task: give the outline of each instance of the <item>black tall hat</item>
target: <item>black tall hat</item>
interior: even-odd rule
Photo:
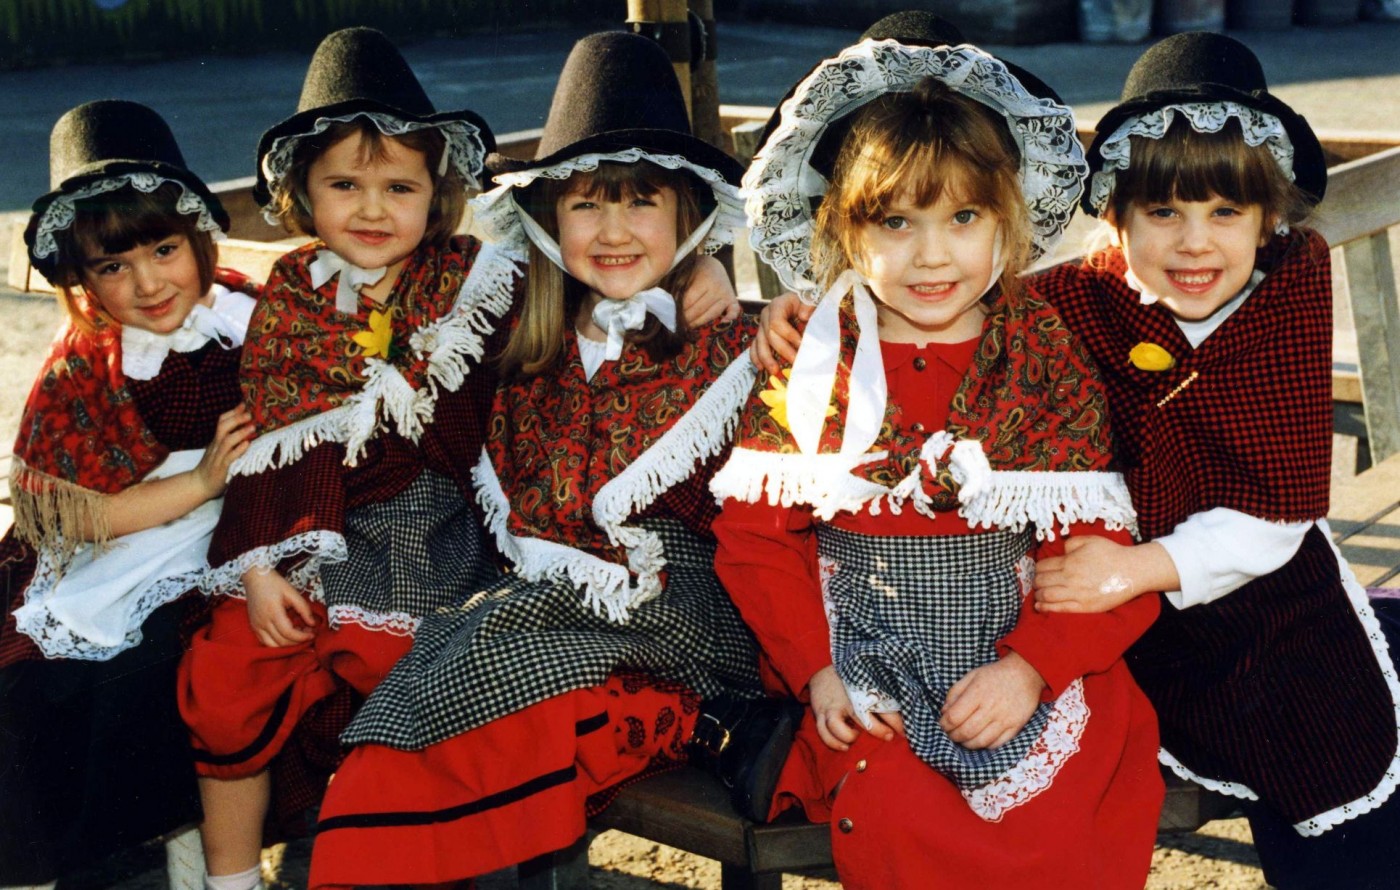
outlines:
[[[730,184],[738,184],[743,167],[723,151],[692,135],[683,95],[668,56],[656,42],[636,34],[618,31],[593,34],[576,42],[562,70],[535,159],[526,161],[494,153],[487,161],[487,168],[495,175],[547,168],[586,154],[608,154],[637,148],[648,154],[680,156],[696,166],[716,171]]]
[[[385,34],[373,28],[357,27],[335,31],[322,40],[310,61],[296,113],[264,133],[257,149],[258,169],[254,197],[261,206],[269,203],[272,186],[283,170],[269,171],[269,154],[276,153],[279,168],[289,146],[298,138],[324,131],[327,121],[374,115],[411,125],[432,126],[442,131],[452,151],[453,161],[470,186],[478,185],[484,156],[495,149],[495,139],[483,118],[466,109],[438,113],[402,55]]]
[[[1125,122],[1171,105],[1232,102],[1278,118],[1292,144],[1294,182],[1315,203],[1325,195],[1327,174],[1325,158],[1319,140],[1305,118],[1269,92],[1261,64],[1251,50],[1241,42],[1224,35],[1207,32],[1188,32],[1170,36],[1146,50],[1129,72],[1119,104],[1108,110],[1098,124],[1096,135],[1087,153],[1092,173],[1099,174],[1104,168],[1103,146]],[[1096,208],[1090,206],[1093,190],[1084,196],[1085,211],[1096,214]]]
[[[55,124],[50,137],[50,191],[36,200],[24,236],[32,265],[52,281],[57,255],[53,232],[71,226],[73,201],[129,184],[148,192],[165,182],[180,183],[187,197],[180,201],[180,212],[200,213],[199,229],[228,231],[230,217],[202,180],[189,170],[169,126],[155,111],[142,104],[121,100],[98,100],[69,109]]]

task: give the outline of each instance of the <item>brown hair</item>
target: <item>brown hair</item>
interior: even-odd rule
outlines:
[[[1294,226],[1306,220],[1311,207],[1304,193],[1286,176],[1265,145],[1249,146],[1245,141],[1238,121],[1231,118],[1220,132],[1202,133],[1195,131],[1186,120],[1178,117],[1160,140],[1132,135],[1128,169],[1117,171],[1108,205],[1114,218],[1121,221],[1132,206],[1167,203],[1173,200],[1204,201],[1215,195],[1240,205],[1258,205],[1262,211],[1262,236],[1268,236],[1280,220]]]
[[[857,111],[834,164],[830,188],[816,214],[812,250],[814,278],[828,288],[843,270],[854,267],[863,253],[863,226],[884,220],[888,206],[902,195],[922,208],[934,204],[947,189],[961,200],[988,208],[998,216],[1006,265],[1000,280],[1004,292],[1019,286],[1017,275],[1030,258],[1031,228],[1019,177],[1020,154],[1003,118],[984,104],[955,92],[936,79],[927,76],[908,92],[885,94]]]
[[[178,212],[176,205],[185,188],[177,182],[165,182],[152,192],[143,192],[129,185],[77,201],[74,206],[75,216],[72,226],[54,232],[57,248],[52,279],[64,309],[76,327],[91,331],[91,321],[82,308],[85,290],[84,275],[88,259],[96,255],[121,253],[177,235],[184,237],[194,253],[200,277],[201,292],[206,294],[213,283],[218,253],[211,233],[198,230],[199,215]],[[99,322],[114,323],[94,298],[92,302]]]
[[[383,161],[387,155],[386,141],[392,141],[406,148],[422,153],[433,185],[433,192],[423,244],[443,248],[460,225],[466,209],[465,183],[454,164],[449,163],[443,175],[437,173],[446,144],[444,136],[436,128],[428,127],[393,136],[383,134],[369,118],[358,116],[349,121],[332,123],[323,133],[300,138],[293,150],[291,164],[284,177],[273,185],[270,208],[287,230],[316,237],[306,180],[312,165],[321,154],[344,139],[359,135],[359,161],[363,164]]]
[[[634,197],[649,198],[663,187],[673,189],[677,199],[676,231],[678,245],[693,233],[703,219],[700,198],[709,191],[691,174],[641,161],[633,163],[602,163],[594,173],[577,172],[564,181],[542,177],[515,194],[519,204],[557,241],[560,235],[556,207],[558,199],[576,188],[588,197],[608,201],[625,201]],[[558,267],[531,243],[520,320],[498,360],[503,375],[535,375],[554,367],[563,357],[565,335],[588,291],[583,284]],[[658,284],[677,298],[677,331],[671,332],[650,314],[641,330],[627,334],[628,342],[645,345],[655,360],[672,357],[692,338],[679,307],[680,296],[689,284],[695,267],[695,253],[682,259]]]

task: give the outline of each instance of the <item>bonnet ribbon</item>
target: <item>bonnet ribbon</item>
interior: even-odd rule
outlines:
[[[367,269],[354,265],[330,249],[317,250],[316,258],[308,267],[313,289],[318,289],[332,278],[339,276],[336,294],[336,311],[354,315],[358,310],[358,294],[362,287],[376,285],[384,276],[388,267]]]

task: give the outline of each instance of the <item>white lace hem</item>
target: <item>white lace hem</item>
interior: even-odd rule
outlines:
[[[471,200],[473,219],[487,238],[523,255],[527,249],[527,236],[517,215],[520,211],[514,201],[504,200],[514,189],[526,186],[540,178],[563,180],[578,172],[593,172],[602,162],[631,163],[644,160],[670,170],[683,169],[695,174],[712,189],[718,209],[717,218],[701,248],[708,255],[735,241],[735,233],[746,225],[742,199],[737,188],[729,184],[718,171],[697,164],[679,155],[661,155],[633,148],[617,152],[584,154],[547,167],[499,174],[495,178],[497,187]]]
[[[962,795],[974,812],[986,822],[999,822],[1007,812],[1026,803],[1050,788],[1056,775],[1071,756],[1079,751],[1079,744],[1091,713],[1085,698],[1082,679],[1076,679],[1057,699],[1046,726],[1024,757],[1001,777],[985,785],[963,791]]]
[[[1400,738],[1400,684],[1389,651],[1389,646],[1366,592],[1333,540],[1329,525],[1325,519],[1318,521],[1318,526],[1326,536],[1337,560],[1344,590],[1368,638],[1391,695],[1398,736]],[[1333,808],[1294,825],[1294,829],[1302,836],[1314,837],[1380,807],[1391,797],[1400,781],[1400,743],[1390,765],[1374,789],[1361,797]],[[1181,777],[1223,794],[1249,800],[1258,800],[1257,794],[1245,785],[1202,777],[1183,765],[1164,748],[1159,753],[1159,759]]]
[[[484,243],[452,308],[440,318],[419,328],[409,339],[418,358],[427,360],[426,384],[415,390],[395,366],[372,357],[366,361],[367,379],[361,390],[335,408],[260,435],[231,467],[230,475],[251,475],[292,464],[322,442],[337,442],[346,447],[345,465],[355,467],[369,439],[390,425],[411,441],[416,441],[432,418],[440,390],[455,392],[464,382],[473,365],[484,358],[485,337],[494,331],[492,320],[510,310],[514,280],[521,273],[517,257],[499,247]]]
[[[328,608],[328,620],[331,627],[338,628],[348,625],[354,625],[370,631],[387,633],[394,636],[411,637],[416,633],[421,619],[404,612],[376,612],[352,605],[336,605]]]
[[[1194,132],[1213,133],[1221,131],[1230,119],[1238,119],[1246,144],[1253,146],[1265,145],[1276,162],[1291,182],[1295,177],[1293,168],[1294,148],[1283,124],[1277,117],[1256,109],[1233,102],[1216,102],[1171,104],[1125,121],[1101,144],[1099,151],[1103,161],[1102,169],[1093,174],[1090,185],[1090,203],[1100,215],[1106,210],[1118,171],[1128,169],[1132,136],[1160,139],[1165,135],[1177,113],[1187,120]]]
[[[90,183],[70,194],[58,194],[45,210],[37,225],[33,251],[35,257],[42,259],[58,252],[54,233],[71,227],[76,217],[75,203],[92,196],[116,190],[128,185],[148,195],[167,182],[177,184],[182,191],[176,202],[176,211],[184,215],[197,215],[196,230],[210,233],[217,240],[224,238],[222,229],[214,219],[203,199],[187,185],[179,180],[162,177],[153,172],[131,172],[117,175]]]
[[[817,286],[810,278],[810,243],[813,214],[810,200],[825,193],[828,183],[811,164],[811,156],[829,124],[886,93],[908,91],[923,78],[932,75],[956,91],[991,107],[1003,116],[1021,151],[1021,183],[1028,205],[1035,257],[1050,252],[1067,226],[1081,194],[1087,167],[1069,107],[1031,95],[1001,62],[972,46],[919,47],[886,40],[862,42],[819,64],[781,106],[781,121],[742,179],[753,250],[778,273],[786,286],[809,295]]]
[[[479,179],[486,153],[479,130],[475,125],[463,120],[441,121],[433,123],[402,120],[387,114],[375,112],[358,112],[350,115],[317,118],[309,132],[292,134],[275,139],[262,160],[262,171],[270,191],[275,192],[291,167],[295,148],[301,140],[322,133],[335,123],[347,122],[361,117],[371,121],[380,132],[388,137],[425,129],[438,129],[447,142],[447,154],[468,189],[480,189]],[[270,206],[263,209],[263,217],[269,225],[279,225],[280,221]]]
[[[345,561],[349,556],[344,535],[326,530],[316,530],[295,535],[276,544],[250,550],[227,562],[210,570],[206,575],[202,590],[209,595],[227,595],[242,598],[246,596],[242,580],[243,574],[251,569],[272,570],[285,560],[303,557],[294,567],[286,579],[291,585],[314,601],[322,601],[324,597],[320,579],[320,568],[324,563]]]

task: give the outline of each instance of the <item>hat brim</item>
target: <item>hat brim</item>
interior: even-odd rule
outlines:
[[[588,154],[611,154],[637,148],[648,154],[680,156],[696,166],[714,170],[729,184],[737,186],[744,172],[743,166],[725,152],[694,136],[669,130],[631,129],[605,132],[574,142],[546,156],[528,160],[518,159],[497,153],[488,156],[485,167],[493,179],[499,175],[547,168]]]
[[[1244,91],[1220,84],[1205,83],[1191,86],[1148,92],[1111,108],[1101,118],[1087,153],[1092,175],[1103,169],[1102,146],[1125,121],[1174,104],[1231,102],[1264,112],[1277,118],[1286,131],[1294,149],[1293,168],[1294,182],[1315,205],[1325,196],[1327,177],[1326,159],[1320,141],[1304,117],[1273,95]],[[1085,211],[1097,217],[1096,211],[1090,206],[1090,195],[1087,189],[1081,203]]]
[[[162,179],[177,182],[199,196],[211,217],[224,233],[230,229],[230,217],[219,200],[199,177],[185,168],[157,161],[118,159],[108,159],[83,166],[61,182],[58,187],[44,194],[33,202],[24,235],[31,265],[52,282],[56,264],[56,256],[37,257],[33,255],[38,225],[46,210],[60,197],[75,194],[87,186],[103,180],[135,174],[150,173]]]
[[[496,150],[495,138],[484,118],[466,109],[423,115],[407,112],[381,102],[367,99],[356,99],[299,112],[267,130],[259,140],[256,161],[256,181],[252,195],[259,206],[266,206],[271,198],[270,188],[264,172],[264,159],[279,139],[305,136],[314,132],[318,119],[350,117],[361,114],[381,114],[403,121],[433,126],[456,121],[466,122],[476,128],[486,155]]]

